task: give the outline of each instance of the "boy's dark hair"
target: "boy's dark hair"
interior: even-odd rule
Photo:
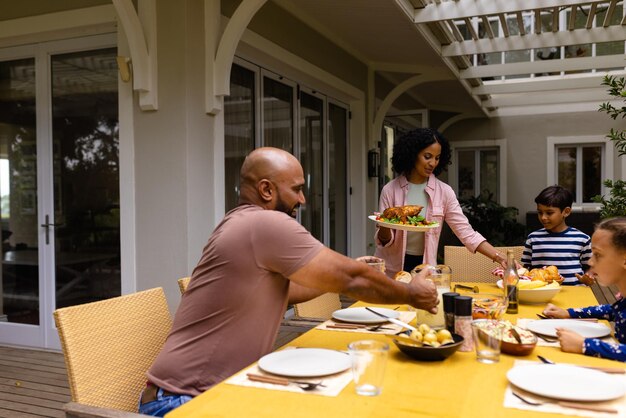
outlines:
[[[563,187],[557,185],[553,185],[548,187],[541,191],[535,199],[535,204],[541,204],[547,206],[554,207],[558,207],[562,211],[566,208],[572,206],[573,202],[573,196],[571,192]]]
[[[419,152],[431,145],[438,142],[441,146],[441,153],[437,167],[433,171],[433,175],[438,176],[441,172],[446,171],[451,159],[451,150],[448,141],[436,130],[429,128],[417,128],[399,137],[394,146],[391,160],[393,169],[396,173],[408,176],[414,167]]]
[[[609,218],[602,221],[596,226],[595,230],[605,230],[612,233],[611,242],[614,246],[620,250],[626,250],[626,217],[617,217],[613,218]]]

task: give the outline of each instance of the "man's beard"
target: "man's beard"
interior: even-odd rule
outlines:
[[[277,204],[275,210],[283,212],[287,214],[293,218],[297,218],[297,210],[300,206],[300,204],[299,203],[291,207],[284,202],[281,198],[279,193],[277,191]]]

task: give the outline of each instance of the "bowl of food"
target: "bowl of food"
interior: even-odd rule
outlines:
[[[520,280],[518,286],[518,297],[520,303],[533,304],[547,303],[553,299],[561,290],[561,285],[556,281],[548,283],[536,280]],[[502,288],[502,279],[497,282],[498,287]]]
[[[506,310],[506,307],[504,295],[491,294],[487,293],[479,293],[475,294],[469,294],[473,300],[472,319],[500,319]]]
[[[516,356],[525,356],[530,354],[534,349],[538,341],[536,335],[529,331],[513,325],[508,321],[499,321],[477,320],[473,322],[481,331],[491,335],[499,335],[501,342],[501,352]]]
[[[445,329],[435,331],[428,328],[430,332],[423,333],[419,331],[415,332],[404,331],[394,335],[386,335],[391,339],[401,352],[414,359],[422,361],[441,361],[449,357],[455,353],[462,344],[464,340],[462,336],[452,333]],[[418,329],[424,330],[423,325]]]

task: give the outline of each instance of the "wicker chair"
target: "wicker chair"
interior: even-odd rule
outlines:
[[[101,301],[57,309],[54,313],[54,317],[63,350],[69,381],[72,401],[80,404],[132,412],[137,412],[139,396],[146,384],[146,373],[158,354],[167,336],[171,326],[171,318],[162,287]]]
[[[493,283],[498,279],[490,273],[497,265],[480,253],[472,253],[463,246],[444,246],[444,263],[450,267],[452,271],[452,282],[476,282]],[[505,257],[508,249],[513,249],[516,260],[520,261],[524,246],[513,246],[511,247],[495,247],[497,251]]]
[[[178,279],[178,284],[180,291],[181,295],[185,292],[188,286],[190,281],[190,277],[186,277]]]
[[[320,322],[331,318],[333,312],[339,309],[341,309],[342,305],[338,294],[334,293],[326,293],[315,298],[305,302],[299,303],[294,305],[294,319],[299,320],[307,320]]]

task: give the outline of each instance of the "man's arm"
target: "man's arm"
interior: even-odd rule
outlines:
[[[365,263],[346,257],[334,251],[324,247],[311,261],[288,277],[292,282],[308,288],[316,289],[322,292],[331,292],[344,294],[353,298],[367,302],[389,304],[398,303],[411,305],[417,308],[436,312],[437,296],[436,288],[432,282],[425,280],[426,270],[422,276],[417,277],[407,284],[389,279],[386,275],[370,267]]]
[[[327,292],[319,289],[303,286],[297,283],[292,279],[289,284],[289,292],[288,299],[290,305],[298,303],[305,302],[323,294]]]

